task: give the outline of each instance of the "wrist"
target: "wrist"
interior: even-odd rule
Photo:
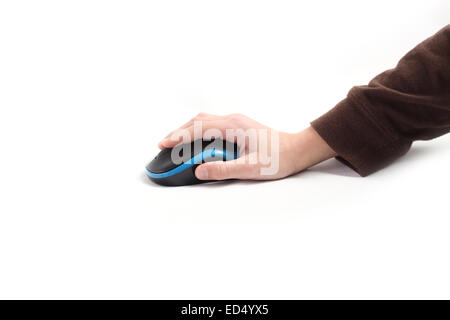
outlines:
[[[293,162],[294,166],[295,172],[301,171],[321,162],[336,156],[336,154],[312,127],[309,127],[299,132],[292,135],[291,142],[292,153],[295,158]]]

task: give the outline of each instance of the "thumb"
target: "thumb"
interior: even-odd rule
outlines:
[[[195,173],[196,177],[201,180],[214,180],[237,179],[256,179],[258,171],[257,164],[252,165],[248,163],[246,156],[245,159],[239,159],[228,161],[217,161],[205,163],[200,165],[196,168]]]

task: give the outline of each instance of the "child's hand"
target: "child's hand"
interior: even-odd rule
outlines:
[[[178,129],[172,132],[158,144],[160,148],[171,148],[181,142],[185,143],[200,138],[209,139],[218,137],[236,142],[241,148],[240,158],[232,161],[218,161],[205,163],[197,167],[195,174],[198,179],[205,180],[243,179],[262,180],[280,179],[298,172],[336,155],[333,151],[311,127],[294,134],[280,132],[263,125],[243,115],[237,114],[222,116],[201,113]],[[234,137],[229,136],[230,132],[235,133]],[[201,126],[201,130],[197,132]]]

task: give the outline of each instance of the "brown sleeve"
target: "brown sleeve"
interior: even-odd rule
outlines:
[[[358,86],[351,89],[346,98],[330,111],[311,123],[312,126],[337,154],[338,158],[358,172],[361,176],[365,176],[385,166],[408,151],[413,141],[418,140],[428,140],[444,134],[450,132],[450,25],[449,24],[433,36],[421,43],[402,58],[394,69],[388,70],[375,77],[367,86]]]

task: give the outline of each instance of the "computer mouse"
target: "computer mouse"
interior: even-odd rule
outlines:
[[[238,158],[239,152],[239,147],[234,143],[220,139],[206,140],[200,139],[190,143],[180,144],[172,148],[163,149],[146,167],[146,173],[150,180],[158,184],[168,186],[179,186],[203,183],[212,181],[196,179],[195,170],[197,166],[203,163],[211,161],[217,161],[221,160],[226,161]]]

